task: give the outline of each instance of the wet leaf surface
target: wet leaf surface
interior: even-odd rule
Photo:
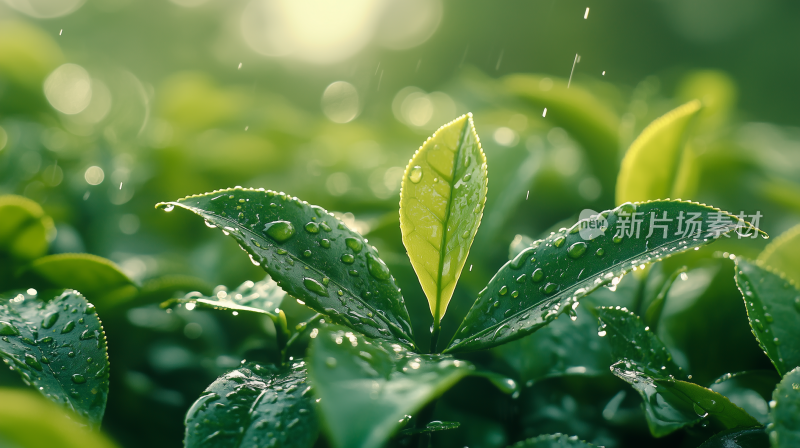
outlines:
[[[562,434],[553,434],[551,435],[542,435],[519,442],[509,446],[508,448],[588,448],[597,446],[581,440],[576,436],[569,436]]]
[[[796,368],[786,374],[774,391],[770,407],[770,422],[767,426],[767,431],[772,448],[787,448],[800,446],[800,368]]]

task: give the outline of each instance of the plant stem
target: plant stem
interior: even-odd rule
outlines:
[[[432,420],[438,399],[436,399],[423,408],[418,414],[416,422],[416,428],[419,429],[426,426]],[[429,448],[431,439],[431,433],[422,433],[414,435],[414,440],[412,440],[411,446],[419,448]]]
[[[439,336],[441,328],[440,323],[435,320],[433,325],[433,329],[431,335],[430,345],[429,352],[432,354],[438,353],[437,349],[438,341]]]
[[[322,314],[318,313],[313,316],[307,320],[297,325],[301,327],[301,328],[293,334],[291,336],[283,347],[281,347],[281,360],[284,364],[287,360],[287,355],[289,350],[294,343],[300,336],[308,327],[312,322],[322,317]]]

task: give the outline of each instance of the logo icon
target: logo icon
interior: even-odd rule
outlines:
[[[583,209],[579,216],[579,233],[582,238],[586,240],[592,240],[604,234],[608,227],[607,219],[600,214],[600,213],[590,209]]]

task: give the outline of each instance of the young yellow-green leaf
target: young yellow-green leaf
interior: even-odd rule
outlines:
[[[105,335],[94,306],[76,291],[66,291],[54,297],[46,292],[38,295],[32,289],[24,293],[6,295],[0,298],[0,356],[9,367],[19,373],[25,383],[35,388],[51,400],[64,406],[86,420],[94,427],[99,426],[105,410],[108,391],[109,367]]]
[[[778,373],[782,375],[800,365],[800,291],[782,274],[768,267],[740,258],[736,258],[735,275],[737,284],[743,296],[751,328],[760,345],[777,369]]]
[[[351,230],[325,210],[285,194],[262,189],[245,189],[238,187],[189,197],[156,206],[168,211],[177,206],[191,211],[204,218],[209,226],[218,228],[235,239],[250,256],[252,261],[260,266],[289,294],[303,301],[315,311],[329,316],[334,322],[351,327],[372,337],[394,340],[414,348],[411,325],[402,295],[385,263],[378,256],[377,249],[369,245],[361,235]]]
[[[37,259],[24,269],[22,276],[24,280],[40,289],[74,289],[80,291],[102,310],[108,309],[135,296],[138,290],[133,280],[127,277],[116,264],[107,259],[91,254],[80,254],[68,253],[47,256]]]
[[[469,113],[439,128],[420,148],[414,155],[406,168],[402,182],[400,205],[400,223],[402,238],[412,264],[427,297],[436,329],[444,315],[457,283],[482,217],[488,183],[486,160],[473,124],[472,117]]]
[[[702,107],[700,101],[694,100],[671,111],[657,119],[647,126],[631,145],[622,162],[616,183],[616,203],[652,200],[673,197],[681,192],[675,191],[676,180],[681,176],[678,169],[681,163],[686,131],[692,119]]]
[[[18,448],[56,447],[61,448],[116,448],[115,444],[106,437],[85,427],[65,417],[62,409],[32,392],[15,389],[0,389],[0,425],[0,446]]]
[[[717,392],[689,382],[680,380],[686,376],[673,360],[670,353],[658,337],[633,313],[624,308],[602,307],[596,310],[600,323],[598,335],[609,339],[613,357],[620,360],[610,367],[613,373],[630,384],[643,398],[643,407],[652,434],[657,437],[666,435],[684,426],[693,424],[709,416],[713,417],[727,428],[751,427],[761,425],[758,421]]]
[[[187,412],[185,421],[186,429],[184,443],[185,448],[257,448],[264,447],[287,448],[304,448],[313,446],[318,436],[319,425],[304,362],[298,360],[291,368],[281,369],[249,363],[220,377],[209,386]]]
[[[795,448],[800,446],[800,368],[796,368],[786,374],[774,391],[769,413],[770,419],[767,429],[772,448]]]
[[[45,254],[48,248],[48,238],[54,230],[52,219],[46,215],[39,204],[21,196],[7,195],[0,197],[0,235],[0,252],[6,252],[13,258],[23,261],[35,259]]]
[[[314,386],[314,392],[319,397],[323,423],[332,445],[337,448],[376,448],[384,446],[387,439],[400,429],[402,423],[407,423],[407,415],[414,415],[429,402],[443,393],[474,369],[470,363],[456,360],[447,355],[420,355],[409,351],[400,345],[380,340],[372,340],[339,327],[332,326],[321,328],[312,343],[309,361],[309,374]]]
[[[572,312],[580,299],[603,285],[616,284],[622,276],[634,269],[673,255],[711,242],[722,235],[739,227],[746,229],[750,226],[736,217],[708,206],[687,201],[652,201],[635,205],[629,203],[605,212],[552,235],[521,252],[499,270],[479,296],[461,324],[445,352],[470,351],[488,348],[519,338],[542,327],[564,312]]]
[[[506,448],[589,448],[596,446],[581,440],[576,436],[568,436],[564,434],[557,433],[555,434],[539,436],[515,443]]]
[[[795,284],[800,285],[800,223],[785,232],[768,245],[758,256],[757,261],[778,271],[785,273],[787,277],[793,280]]]
[[[751,428],[742,430],[736,429],[723,431],[706,440],[699,448],[770,448],[769,440],[763,428]]]

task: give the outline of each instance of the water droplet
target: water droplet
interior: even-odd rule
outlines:
[[[306,250],[303,252],[303,256],[307,258],[312,256],[312,251],[310,250]]]
[[[468,173],[463,176],[463,180],[464,182],[468,182],[471,178],[471,174],[469,173]]]
[[[517,277],[516,281],[519,283],[524,283],[526,279],[526,274],[523,274],[518,277]]]
[[[0,321],[0,335],[9,336],[7,335],[15,336],[20,334],[20,333],[16,326],[8,322]]]
[[[603,256],[605,252],[603,248],[598,248],[596,252],[595,251],[596,256],[601,257]]]
[[[543,289],[545,294],[552,294],[558,290],[559,287],[560,286],[554,283],[547,283],[544,287]]]
[[[571,258],[576,259],[582,257],[586,251],[588,245],[584,242],[576,242],[570,246],[568,250],[568,254]]]
[[[350,264],[354,263],[355,259],[353,255],[351,254],[346,254],[343,254],[340,259],[343,263]]]
[[[327,367],[332,369],[336,367],[337,363],[337,362],[336,358],[331,357],[327,357],[325,363]]]
[[[464,240],[465,239],[469,238],[470,234],[470,232],[471,231],[467,230],[463,232],[461,236]]]
[[[158,208],[166,212],[171,212],[174,208],[174,204],[169,204],[161,203],[163,204],[158,204],[157,207]]]
[[[521,268],[526,262],[528,257],[535,252],[536,248],[532,247],[528,247],[522,251],[514,257],[509,264],[510,267],[515,270]]]
[[[347,237],[346,239],[345,237],[345,242],[346,246],[355,252],[358,253],[361,251],[363,247],[362,243],[359,239],[352,237]]]
[[[511,293],[511,297],[513,298],[517,298],[519,296],[519,292],[518,291],[514,291]]]
[[[42,321],[42,328],[47,329],[51,328],[56,322],[58,320],[59,314],[58,312],[53,312],[46,315],[45,316]]]
[[[421,166],[415,166],[410,170],[409,175],[409,180],[414,183],[419,183],[421,179],[423,174]]]
[[[288,251],[284,249],[277,249],[276,252],[279,255],[284,255],[288,254]]]
[[[331,232],[332,230],[330,226],[325,222],[323,221],[324,222],[320,222],[320,226],[323,230],[327,232]]]
[[[623,237],[618,235],[615,235],[612,239],[613,242],[617,244],[621,243],[623,241]]]
[[[279,243],[285,242],[295,234],[295,229],[291,222],[285,221],[275,221],[267,224],[264,228],[265,233]]]
[[[328,296],[327,288],[320,283],[316,280],[311,278],[304,278],[303,281],[304,286],[309,290],[319,295]]]
[[[503,296],[507,294],[508,290],[507,286],[505,285],[504,285],[500,288],[499,293],[502,297]]]
[[[324,248],[330,248],[331,246],[330,240],[326,239],[322,239],[320,242],[320,246]]]
[[[565,237],[563,236],[558,236],[554,241],[554,243],[553,243],[556,248],[560,248],[564,243],[565,241]]]
[[[606,336],[607,332],[605,330],[601,330],[597,332],[599,337],[603,337]]]
[[[636,210],[636,205],[630,202],[625,202],[627,203],[622,204],[617,208],[620,212],[622,214],[632,215]]]
[[[535,269],[531,276],[533,282],[537,282],[541,281],[544,277],[544,274],[542,269],[540,268],[536,268],[538,269]]]
[[[92,304],[90,303],[86,305],[85,314],[87,314],[91,315],[96,313],[96,307]]]
[[[709,415],[708,414],[705,410],[696,403],[693,404],[693,409],[695,413],[696,413],[698,417],[704,418]]]
[[[358,276],[358,271],[353,269],[348,271],[351,276]]]
[[[61,331],[62,334],[65,334],[70,332],[74,329],[75,325],[75,323],[74,321],[71,321],[67,322]]]
[[[74,383],[78,384],[82,384],[86,382],[86,380],[84,376],[80,374],[73,374],[71,378]]]
[[[319,233],[319,224],[315,222],[308,222],[305,226],[305,230],[310,233],[315,234]]]
[[[42,371],[43,369],[42,365],[40,363],[35,356],[34,356],[30,354],[25,354],[25,363],[29,366],[33,367],[37,370]]]
[[[500,306],[500,302],[499,301],[495,301],[493,304],[493,308],[494,307],[496,308]]]
[[[765,313],[764,316],[766,322],[771,323],[775,320],[774,319],[769,313]]]
[[[95,332],[92,330],[87,329],[82,332],[79,338],[81,340],[86,340],[95,338]]]
[[[388,268],[383,261],[373,255],[374,254],[369,253],[367,255],[367,266],[369,274],[379,280],[387,280],[391,277],[390,272]]]

